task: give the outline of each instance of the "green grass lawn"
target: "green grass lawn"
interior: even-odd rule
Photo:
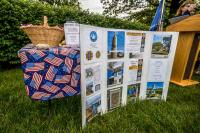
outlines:
[[[95,118],[91,122],[85,129],[81,130],[81,100],[80,96],[69,97],[63,99],[53,100],[52,103],[51,115],[48,115],[48,103],[32,101],[29,97],[26,96],[24,87],[22,71],[19,69],[14,69],[0,72],[0,132],[4,133],[9,132],[66,132],[87,132],[91,133],[92,132],[96,133],[101,132],[105,133],[108,132],[121,133],[119,132],[129,133],[140,132],[138,133],[147,132],[158,133],[162,132],[175,133],[175,132],[196,133],[200,133],[200,85],[182,88],[171,84],[170,87],[167,102],[160,102],[144,101],[133,104],[132,102],[125,107],[119,108],[112,112]],[[198,81],[200,78],[196,77]]]

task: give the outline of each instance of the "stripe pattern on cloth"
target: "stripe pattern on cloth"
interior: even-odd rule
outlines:
[[[80,71],[80,51],[77,49],[60,47],[54,48],[50,48],[46,50],[40,50],[35,47],[32,45],[28,45],[18,51],[18,56],[20,57],[21,61],[22,69],[24,73],[24,81],[25,85],[26,93],[31,99],[36,100],[45,101],[53,99],[59,98],[76,95],[80,94],[80,76],[81,78]]]

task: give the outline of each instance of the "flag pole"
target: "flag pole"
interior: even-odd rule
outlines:
[[[163,24],[164,24],[163,20],[164,16],[165,2],[166,0],[161,1],[164,2],[162,4],[162,8],[160,20],[159,27],[159,31],[163,31]]]

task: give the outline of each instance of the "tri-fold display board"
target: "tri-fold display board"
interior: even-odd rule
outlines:
[[[98,115],[106,113],[115,109],[120,106],[124,106],[129,102],[135,102],[135,100],[151,99],[166,100],[172,67],[178,38],[178,33],[174,32],[154,32],[140,31],[116,29],[110,29],[85,25],[80,25],[80,37],[81,59],[81,84],[82,106],[82,125],[84,126],[93,118]]]

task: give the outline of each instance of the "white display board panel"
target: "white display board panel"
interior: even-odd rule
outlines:
[[[142,77],[142,82],[140,95],[140,99],[161,99],[166,101],[168,90],[170,79],[176,49],[179,34],[176,32],[147,32],[148,36],[147,41],[148,39],[147,44],[145,48],[144,60],[148,60],[144,62],[144,66],[143,71],[144,75]],[[158,46],[158,42],[163,41],[163,40],[167,42],[161,42],[164,43],[170,44],[169,49],[164,53],[159,48],[157,53],[155,50],[157,44]],[[148,88],[152,88],[150,89],[153,90],[152,87],[156,87],[161,89],[161,95],[156,95],[160,92],[159,91],[158,89],[158,93],[151,91],[152,95],[148,97]],[[167,41],[168,39],[170,42]]]
[[[113,110],[120,106],[124,106],[129,102],[133,102],[137,99],[143,100],[146,99],[155,99],[166,100],[170,78],[178,37],[178,33],[172,32],[150,32],[129,30],[117,29],[110,29],[85,25],[80,25],[80,37],[81,59],[81,84],[82,106],[82,125],[85,126],[87,122],[99,114],[103,114]]]

